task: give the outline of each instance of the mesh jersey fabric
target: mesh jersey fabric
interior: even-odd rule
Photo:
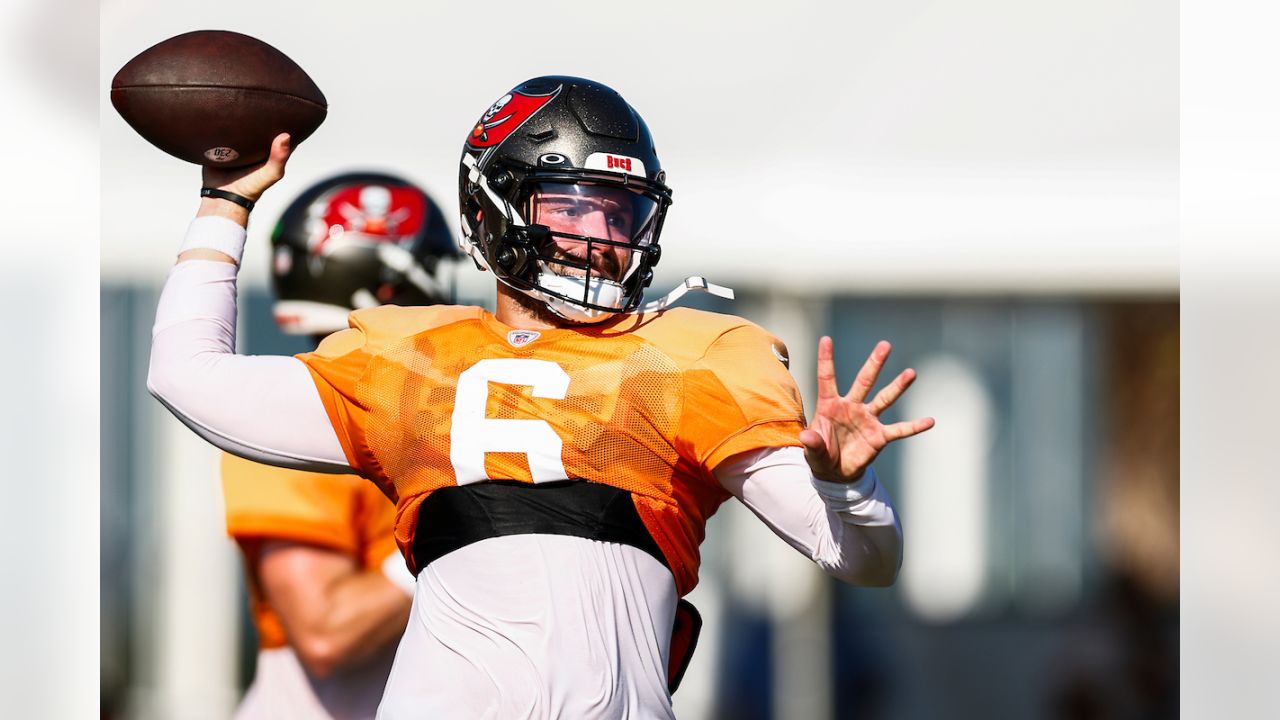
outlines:
[[[479,307],[380,307],[351,313],[349,329],[328,337],[315,351],[297,356],[308,366],[350,464],[397,500],[396,541],[410,558],[419,505],[433,490],[459,483],[488,480],[584,479],[629,491],[648,530],[662,550],[681,596],[696,586],[700,545],[707,519],[729,495],[712,475],[717,464],[735,454],[770,447],[797,446],[804,419],[799,391],[777,352],[782,343],[754,324],[737,317],[682,308],[646,315],[624,315],[603,325],[562,327],[532,332],[512,329]]]
[[[313,473],[262,465],[225,453],[222,459],[222,475],[227,531],[244,553],[247,568],[255,568],[264,541],[275,540],[305,543],[350,555],[362,571],[376,570],[396,548],[394,533],[395,506],[372,484],[359,476]],[[261,649],[282,648],[288,644],[280,618],[265,597],[258,580],[250,570],[248,574],[251,607]]]

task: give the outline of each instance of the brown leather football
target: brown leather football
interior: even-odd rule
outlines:
[[[177,35],[142,52],[121,68],[112,81],[110,100],[119,113],[141,136],[163,151],[194,164],[239,167],[263,162],[269,153],[272,140],[278,133],[289,132],[294,147],[312,134],[327,116],[327,100],[304,70],[279,50],[253,37],[229,31],[206,30]]]

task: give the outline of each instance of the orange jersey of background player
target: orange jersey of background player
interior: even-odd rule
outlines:
[[[263,465],[224,453],[222,464],[222,476],[228,534],[235,540],[245,556],[252,613],[261,649],[284,648],[289,643],[281,619],[266,597],[259,579],[254,574],[265,541],[286,541],[307,544],[341,553],[353,558],[361,571],[377,570],[396,547],[393,533],[395,508],[374,485],[357,476],[311,473]]]
[[[800,446],[797,436],[804,425],[803,409],[780,342],[754,324],[736,317],[680,308],[655,315],[625,315],[602,325],[515,331],[482,309],[437,306],[426,308],[381,307],[352,313],[350,329],[328,337],[315,352],[298,356],[308,365],[350,464],[397,499],[396,540],[410,558],[421,501],[438,488],[487,480],[539,481],[584,479],[629,491],[638,513],[670,566],[680,595],[697,584],[698,552],[706,520],[728,496],[711,471],[732,455],[767,447]]]

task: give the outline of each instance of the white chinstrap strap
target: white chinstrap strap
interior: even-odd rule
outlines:
[[[657,312],[665,309],[673,305],[688,292],[695,291],[705,292],[718,297],[731,300],[735,299],[734,291],[730,288],[710,283],[702,276],[692,276],[685,279],[682,284],[675,287],[665,296],[657,300],[645,304],[636,311],[642,313]]]
[[[562,275],[550,269],[546,263],[540,263],[540,273],[537,279],[537,286],[541,289],[557,293],[573,298],[585,297],[588,302],[610,308],[616,313],[623,303],[624,290],[621,284],[603,277],[595,276],[588,282],[585,276]]]
[[[735,297],[733,289],[711,283],[701,276],[692,276],[661,298],[641,306],[630,312],[638,314],[659,312],[673,305],[688,292],[697,291],[704,292],[733,301]],[[593,323],[605,320],[618,313],[587,308],[535,290],[528,292],[547,303],[549,308],[558,315],[574,322]],[[545,270],[539,284],[547,289],[568,294],[564,289],[571,289],[576,297],[581,295],[584,282],[582,278],[560,276]],[[594,304],[608,305],[611,298],[614,304],[620,304],[622,288],[616,283],[604,281],[592,281],[599,283],[600,287],[592,287],[595,292],[591,299]],[[567,288],[555,286],[546,287],[547,277],[559,278]]]

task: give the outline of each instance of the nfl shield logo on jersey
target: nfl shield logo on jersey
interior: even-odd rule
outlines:
[[[540,335],[538,331],[524,330],[513,330],[508,333],[507,337],[508,343],[515,347],[520,347],[528,344],[537,339]]]

